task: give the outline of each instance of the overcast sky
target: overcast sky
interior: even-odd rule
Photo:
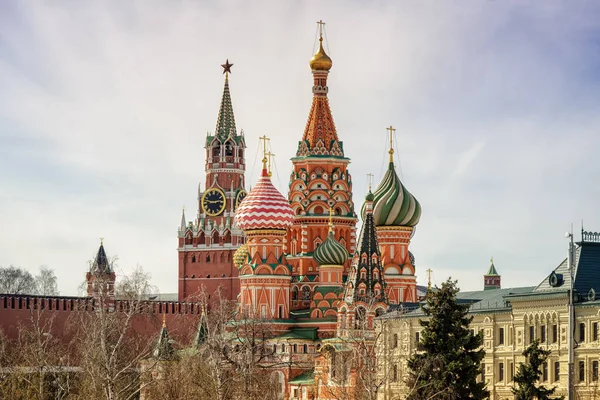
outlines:
[[[248,184],[257,181],[258,167],[255,163],[259,135],[271,136],[277,167],[273,182],[286,195],[291,162],[304,129],[310,105],[312,80],[308,63],[315,46],[316,20],[326,21],[327,47],[334,62],[329,79],[329,98],[337,130],[351,164],[357,210],[364,197],[368,172],[380,180],[386,161],[386,125],[397,127],[397,160],[404,184],[420,201],[424,211],[411,247],[416,257],[418,283],[426,284],[426,269],[432,268],[434,284],[455,277],[463,290],[480,289],[492,255],[505,287],[535,285],[566,257],[565,232],[573,222],[575,229],[600,230],[600,133],[600,3],[589,1],[331,1],[216,2],[198,1],[0,1],[0,266],[17,265],[35,271],[43,263],[56,270],[62,295],[75,295],[102,236],[109,256],[118,256],[119,273],[130,271],[137,263],[149,271],[162,292],[177,292],[177,228],[184,204],[189,220],[195,216],[197,184],[204,181],[205,133],[214,130],[223,85],[222,64],[227,57],[233,64],[230,86],[237,127],[244,129],[247,140]]]

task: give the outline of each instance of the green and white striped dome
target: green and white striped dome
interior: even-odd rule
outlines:
[[[325,241],[315,249],[313,256],[314,260],[320,265],[343,265],[348,258],[348,253],[344,246],[335,239],[332,231],[330,231]]]
[[[394,164],[390,162],[389,167],[379,185],[374,193],[373,218],[376,226],[400,226],[413,227],[417,225],[420,219],[421,213],[421,206],[417,200],[403,185],[394,168]],[[361,214],[363,219],[365,218],[365,206],[363,206]]]

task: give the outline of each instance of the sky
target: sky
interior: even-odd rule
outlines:
[[[237,127],[246,133],[247,184],[258,180],[258,136],[267,135],[276,158],[275,185],[286,195],[291,162],[303,133],[310,106],[312,81],[308,62],[315,49],[316,20],[326,21],[326,49],[334,62],[329,77],[329,99],[339,138],[343,141],[354,184],[354,200],[359,207],[367,190],[367,173],[373,173],[378,184],[387,161],[386,126],[393,125],[396,129],[396,163],[403,182],[422,204],[423,214],[412,242],[419,284],[427,284],[427,269],[432,269],[432,283],[439,284],[452,276],[463,290],[480,290],[492,255],[504,287],[536,285],[567,256],[565,233],[572,225],[578,240],[582,222],[586,230],[599,231],[600,167],[600,4],[594,1],[431,0],[381,1],[88,1],[0,2],[0,266],[17,265],[35,272],[43,264],[55,270],[61,295],[76,295],[102,236],[107,253],[118,258],[117,274],[127,273],[140,264],[163,293],[177,291],[177,228],[184,205],[189,219],[195,217],[197,183],[204,183],[205,133],[214,131],[224,81],[221,65],[227,59],[233,63],[230,86]]]

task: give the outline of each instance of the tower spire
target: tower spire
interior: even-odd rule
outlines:
[[[186,227],[185,205],[182,209],[182,215],[180,225],[180,231],[183,232],[185,231]]]
[[[237,133],[235,124],[235,120],[232,105],[228,77],[231,72],[232,63],[229,63],[228,58],[226,63],[221,65],[224,68],[225,80],[222,98],[215,131],[215,136],[224,139],[231,135],[235,137]]]
[[[337,133],[328,102],[327,96],[328,92],[327,81],[327,77],[332,66],[332,59],[328,56],[323,48],[323,28],[325,24],[323,21],[318,21],[319,31],[319,50],[314,54],[309,63],[313,76],[313,99],[311,108],[302,141],[299,144],[297,156],[324,155],[340,157],[344,157],[342,144],[338,139]]]

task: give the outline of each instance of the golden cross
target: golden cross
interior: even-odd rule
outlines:
[[[332,232],[333,230],[333,210],[331,206],[329,209],[329,224],[328,222],[329,227],[329,231]]]
[[[105,238],[101,237],[99,238],[100,240],[102,246],[103,244],[103,239]]]
[[[374,176],[372,173],[368,173],[367,176],[368,180],[368,184],[369,192],[371,191],[372,187],[372,180]]]
[[[493,264],[493,255],[490,260],[491,264]]]
[[[390,147],[389,151],[390,157],[390,162],[393,162],[393,152],[394,154],[393,145],[393,133],[397,130],[390,125],[386,130],[389,131],[389,137]]]
[[[270,138],[267,138],[266,135],[264,135],[258,139],[263,141],[263,160],[262,158],[263,165],[263,169],[267,168],[266,167],[267,159],[267,140],[270,140]]]
[[[266,153],[266,155],[268,158],[268,175],[270,176],[272,175],[271,170],[271,157],[273,157],[276,155],[270,151]]]
[[[428,274],[428,289],[432,288],[431,287],[431,275],[432,271],[431,269],[427,269],[426,271]]]
[[[323,30],[323,29],[325,25],[325,24],[322,20],[318,20],[320,21],[317,21],[317,23],[319,26],[319,33],[321,38],[322,38]]]

